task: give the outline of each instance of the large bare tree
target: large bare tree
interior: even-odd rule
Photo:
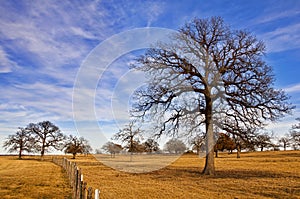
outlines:
[[[65,136],[56,125],[49,121],[42,121],[44,122],[34,123],[30,123],[26,128],[26,130],[30,132],[34,138],[35,144],[34,143],[35,149],[41,153],[41,157],[43,158],[45,153],[46,152],[51,148],[52,148],[60,150],[64,147],[64,144]]]
[[[171,42],[161,42],[146,51],[146,53],[139,57],[133,67],[140,70],[145,71],[149,80],[147,85],[139,89],[135,94],[132,115],[143,120],[151,121],[157,137],[163,134],[180,134],[189,135],[201,132],[201,128],[205,127],[206,145],[206,162],[203,174],[215,175],[214,156],[213,149],[215,138],[213,129],[216,125],[230,133],[245,139],[249,136],[249,129],[262,127],[267,120],[274,121],[290,111],[291,105],[287,103],[288,98],[283,91],[273,88],[274,78],[271,67],[262,60],[265,52],[265,45],[249,32],[241,30],[231,30],[220,17],[213,17],[209,19],[195,19],[181,28],[178,33],[170,36]]]

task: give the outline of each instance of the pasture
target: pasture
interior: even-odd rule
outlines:
[[[300,198],[300,151],[281,151],[279,152],[265,152],[243,153],[241,158],[237,159],[235,154],[220,153],[220,157],[215,159],[217,175],[215,177],[205,176],[201,174],[204,164],[204,158],[200,158],[196,155],[184,155],[165,168],[147,173],[141,173],[137,174],[124,172],[110,168],[104,165],[91,156],[88,160],[86,157],[79,157],[76,161],[82,170],[88,184],[101,190],[101,198],[202,198]],[[135,156],[132,162],[128,164],[134,164]]]
[[[50,158],[46,157],[45,161],[40,161],[38,157],[31,156],[27,156],[22,160],[18,160],[16,156],[0,156],[0,199],[25,199],[29,198],[50,199],[55,198],[60,199],[67,198],[71,198],[71,190],[69,185],[68,180],[60,167],[50,162]]]
[[[93,156],[79,156],[74,160],[81,169],[84,176],[84,180],[91,186],[101,190],[100,197],[105,198],[215,198],[236,198],[240,199],[245,198],[300,198],[300,151],[280,151],[278,152],[264,152],[242,153],[240,159],[236,159],[236,154],[219,153],[219,158],[215,158],[216,170],[216,176],[204,176],[200,173],[204,165],[204,158],[199,158],[197,155],[189,154],[184,155],[171,164],[164,168],[146,173],[128,173],[110,168],[101,163]],[[32,158],[27,158],[24,160],[17,160],[16,157],[8,156],[2,156],[0,160],[0,198],[66,198],[70,197],[70,190],[67,179],[60,167],[51,163],[48,156],[48,160],[42,161]],[[122,161],[134,165],[139,158],[134,156],[132,162],[123,159]],[[121,161],[120,156],[119,159],[110,159],[117,165],[116,161]],[[107,158],[103,161],[109,161],[108,156]],[[138,169],[141,165],[138,163]]]

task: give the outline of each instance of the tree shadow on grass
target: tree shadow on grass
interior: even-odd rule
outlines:
[[[206,179],[206,178],[219,179],[248,179],[255,178],[259,179],[266,178],[293,178],[296,180],[300,181],[300,176],[295,174],[296,175],[294,175],[290,173],[279,173],[267,171],[257,170],[223,170],[219,171],[217,170],[215,175],[213,176],[209,176],[202,174],[202,170],[198,168],[186,169],[188,168],[163,168],[163,169],[151,172],[150,175],[153,175],[154,178],[162,178],[165,176],[187,177],[197,178],[197,179],[201,178]]]
[[[229,178],[240,179],[259,178],[286,178],[286,177],[298,179],[300,180],[300,177],[296,175],[292,175],[289,173],[278,173],[266,171],[256,170],[227,170],[225,171],[216,171],[216,175],[212,177],[215,178]]]

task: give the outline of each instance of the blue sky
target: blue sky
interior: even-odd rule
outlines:
[[[266,43],[267,49],[265,60],[273,67],[276,78],[275,87],[284,89],[291,97],[291,102],[297,106],[293,115],[285,118],[275,124],[270,124],[269,129],[274,131],[276,135],[282,135],[288,132],[296,117],[300,117],[300,14],[300,0],[280,0],[276,1],[246,0],[213,0],[207,1],[201,0],[173,1],[124,1],[120,0],[112,1],[58,1],[50,0],[46,1],[0,0],[0,88],[2,92],[0,99],[0,145],[8,134],[13,134],[20,127],[25,127],[28,123],[49,120],[55,123],[67,134],[76,134],[73,118],[72,99],[74,83],[81,65],[94,48],[115,34],[136,28],[153,27],[176,29],[195,17],[202,17],[221,16],[233,29],[246,29],[252,32],[260,39]],[[96,117],[100,122],[103,133],[108,137],[117,130],[112,125],[112,117],[120,116],[120,121],[124,112],[120,114],[111,99],[116,92],[112,92],[111,87],[105,85],[121,79],[126,80],[127,84],[116,86],[119,91],[125,91],[127,87],[134,86],[134,77],[126,76],[127,67],[132,55],[128,54],[117,59],[99,82],[96,91]],[[98,131],[87,122],[82,120],[87,135]],[[4,150],[0,146],[0,154]],[[113,108],[115,112],[111,114]]]

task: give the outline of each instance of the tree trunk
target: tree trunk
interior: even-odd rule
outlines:
[[[216,150],[215,153],[215,157],[218,158],[218,150]]]
[[[22,149],[20,149],[19,152],[18,159],[22,159]]]
[[[240,145],[237,145],[237,158],[241,158],[240,157],[241,148]]]
[[[263,147],[261,147],[261,151],[263,151]]]
[[[202,173],[206,175],[215,175],[215,171],[214,158],[214,152],[215,151],[211,150],[207,153],[206,158],[205,165],[204,169]]]
[[[73,155],[72,159],[75,159],[76,157],[76,153],[73,153]]]
[[[41,154],[41,160],[44,160],[45,146],[45,141],[44,139],[42,143]]]
[[[44,160],[44,148],[42,148],[41,153],[41,160]]]
[[[215,175],[214,155],[214,135],[213,128],[212,109],[212,102],[210,98],[208,99],[206,99],[206,139],[206,158],[205,165],[204,169],[202,173],[206,175]]]

